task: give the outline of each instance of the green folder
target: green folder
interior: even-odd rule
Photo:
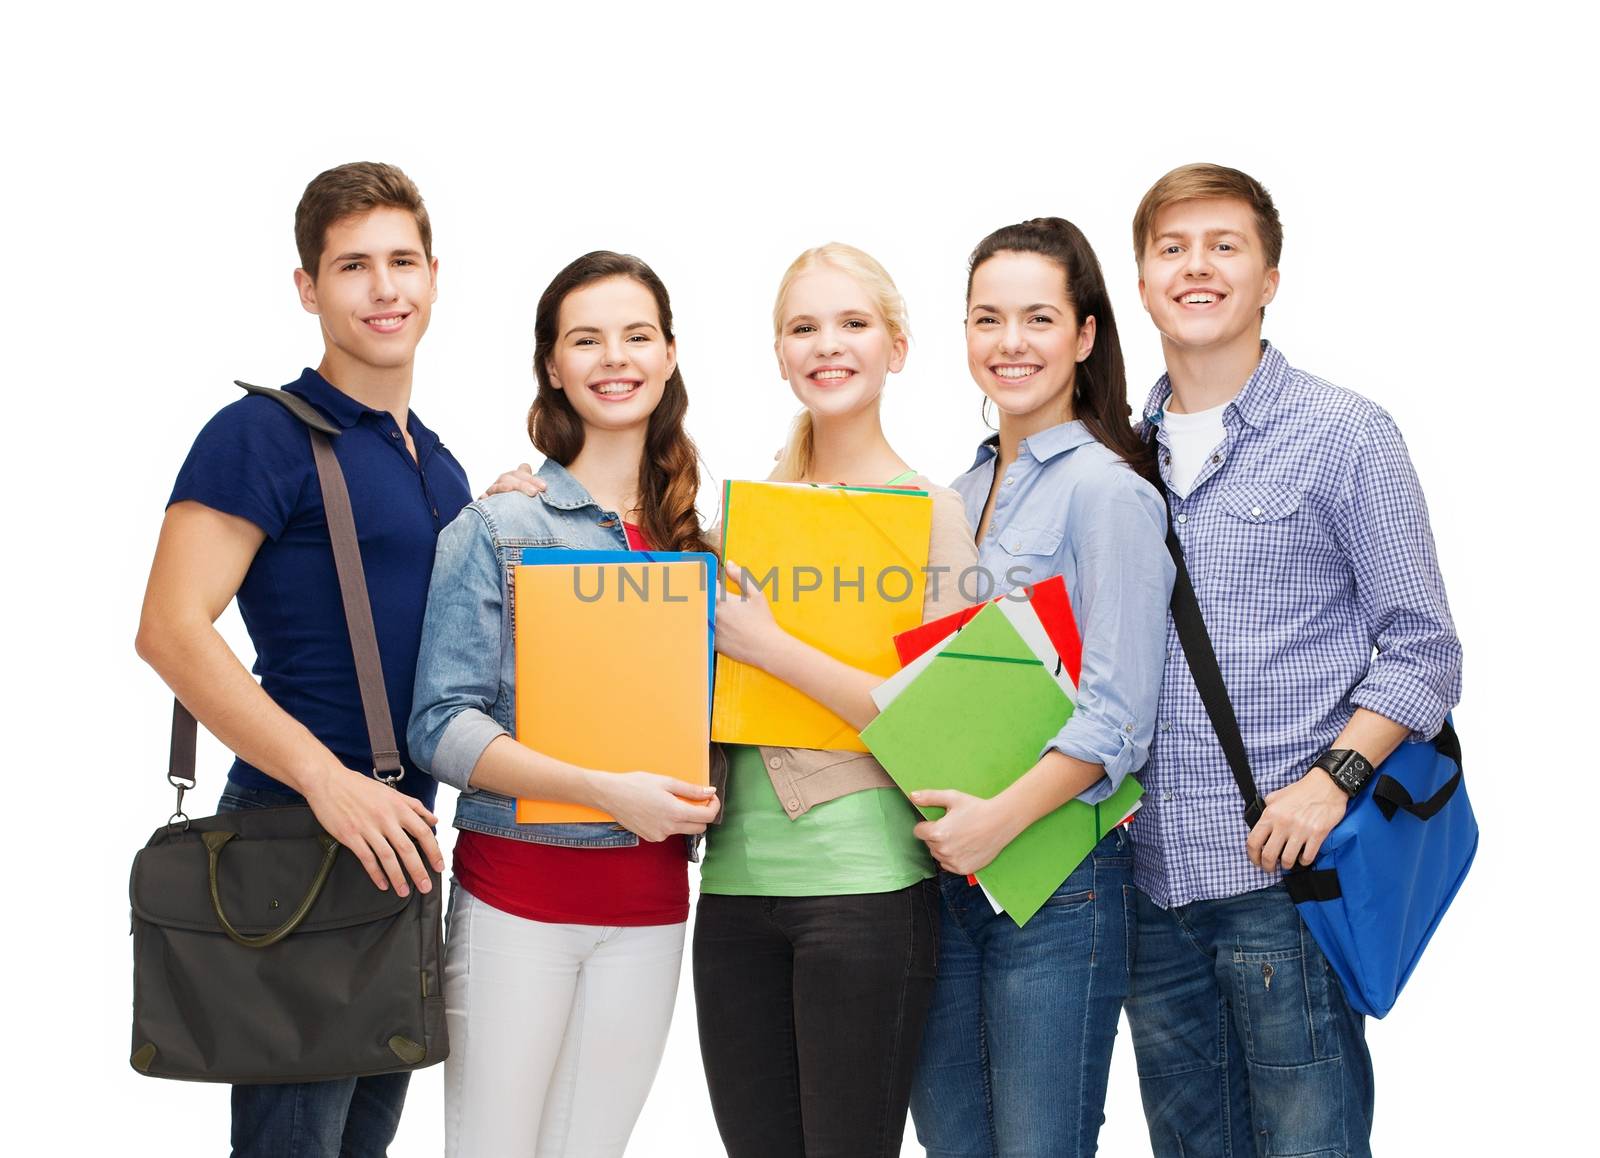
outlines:
[[[1035,765],[1042,750],[1074,711],[1072,701],[996,605],[990,604],[974,617],[860,735],[902,791],[947,788],[990,799]],[[1138,782],[1130,776],[1112,797],[1096,806],[1072,800],[1034,823],[1002,850],[993,862],[977,874],[978,879],[1019,926],[1024,925],[1086,857],[1101,838],[1127,815],[1143,792]],[[930,820],[943,814],[942,808],[921,809]]]

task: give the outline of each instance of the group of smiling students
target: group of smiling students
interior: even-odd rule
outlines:
[[[933,495],[930,571],[1066,581],[1084,644],[1076,710],[1033,767],[992,800],[942,790],[903,796],[868,753],[729,746],[721,789],[689,785],[664,768],[605,774],[551,758],[512,738],[516,688],[510,575],[526,548],[716,550],[695,506],[700,479],[667,287],[638,257],[592,251],[560,270],[537,303],[530,437],[544,465],[508,473],[474,503],[459,464],[410,410],[412,359],[437,289],[429,223],[414,185],[393,166],[357,163],[318,176],[296,215],[301,303],[321,320],[326,356],[289,387],[337,421],[407,775],[397,793],[357,773],[370,757],[305,433],[270,401],[248,397],[221,411],[196,441],[171,497],[141,622],[139,650],[237,756],[223,808],[305,801],[383,888],[430,887],[423,860],[443,871],[431,809],[436,782],[459,790],[446,954],[445,1139],[449,1155],[621,1155],[659,1067],[671,1019],[689,917],[689,862],[706,834],[691,957],[701,1052],[721,1141],[734,1158],[899,1155],[908,1110],[931,1157],[1094,1153],[1119,1017],[1127,1007],[1155,1154],[1367,1154],[1374,1091],[1362,1026],[1278,883],[1283,868],[1313,857],[1348,797],[1312,763],[1325,749],[1354,749],[1376,764],[1408,735],[1431,736],[1459,695],[1459,658],[1418,483],[1391,419],[1373,404],[1294,369],[1259,334],[1277,283],[1281,228],[1268,192],[1250,176],[1218,165],[1184,165],[1153,185],[1133,219],[1140,294],[1160,334],[1168,369],[1133,425],[1117,328],[1097,256],[1074,224],[1050,216],[1003,227],[978,242],[967,267],[968,372],[999,418],[971,468],[944,489],[899,455],[879,419],[882,391],[907,360],[910,327],[901,293],[874,258],[842,243],[806,250],[779,279],[772,318],[778,371],[802,405],[773,480],[926,489]],[[400,1119],[404,1074],[327,1083],[234,1087],[235,1154],[383,1154]],[[1074,798],[1095,804],[1137,773],[1147,800],[1132,826],[1115,828],[1022,928],[966,881],[1034,821]],[[769,672],[861,729],[874,717],[873,676],[789,636],[753,587],[717,606],[716,651]],[[1168,516],[1179,534],[1269,809],[1251,830],[1169,624]],[[518,825],[517,797],[592,805],[617,823]],[[258,652],[256,685],[210,626],[235,594]],[[949,579],[927,589],[925,621],[964,605]],[[635,688],[609,689],[621,729],[649,674]],[[654,1140],[640,1152],[709,1152],[710,1142]]]

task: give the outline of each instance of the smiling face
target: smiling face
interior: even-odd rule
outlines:
[[[1058,262],[1036,253],[1000,251],[973,270],[966,328],[969,369],[975,381],[1000,410],[1002,421],[1019,429],[1023,437],[1070,419],[1076,365],[1088,356],[1094,345],[1095,320],[1092,316],[1080,324],[1073,304],[1068,298],[1065,272]]]
[[[386,207],[337,220],[328,229],[315,280],[304,270],[296,270],[295,277],[303,308],[319,317],[327,351],[326,364],[335,382],[369,376],[373,372],[410,371],[417,343],[427,329],[436,292],[437,261],[427,258],[415,217],[405,209]]]
[[[1234,198],[1208,198],[1179,201],[1162,208],[1154,219],[1142,258],[1139,287],[1143,303],[1166,342],[1190,352],[1224,349],[1234,346],[1254,348],[1260,337],[1261,311],[1274,297],[1279,278],[1277,269],[1268,269],[1253,210],[1245,201]]]
[[[563,392],[587,430],[621,431],[647,425],[676,366],[675,344],[663,336],[656,301],[650,290],[630,277],[611,277],[582,286],[568,294],[560,304],[556,341],[546,364],[551,387]]]
[[[819,417],[841,417],[877,404],[888,374],[901,371],[909,345],[904,333],[893,333],[867,289],[847,271],[822,263],[794,278],[784,296],[780,312],[780,332],[775,346],[781,374],[805,408]]]

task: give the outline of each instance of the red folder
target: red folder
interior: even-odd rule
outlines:
[[[1082,643],[1063,578],[1059,574],[1023,588],[1073,682],[1077,683],[1080,677],[1082,654]],[[894,636],[895,647],[902,667],[948,638],[978,614],[982,605],[969,607]],[[1011,596],[1003,595],[990,602]]]

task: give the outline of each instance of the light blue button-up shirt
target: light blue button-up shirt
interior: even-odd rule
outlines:
[[[1097,803],[1112,795],[1128,775],[1144,766],[1152,739],[1165,655],[1166,619],[1175,570],[1165,547],[1165,506],[1157,491],[1076,420],[1044,430],[1021,441],[1018,459],[1000,480],[989,527],[979,544],[978,577],[963,580],[963,596],[975,601],[1057,575],[1063,576],[1084,645],[1076,709],[1056,737],[1044,747],[1105,768],[1105,776],[1079,796],[1085,803]],[[998,440],[991,439],[980,446],[974,465],[951,484],[965,501],[968,521],[977,528],[994,481]]]

